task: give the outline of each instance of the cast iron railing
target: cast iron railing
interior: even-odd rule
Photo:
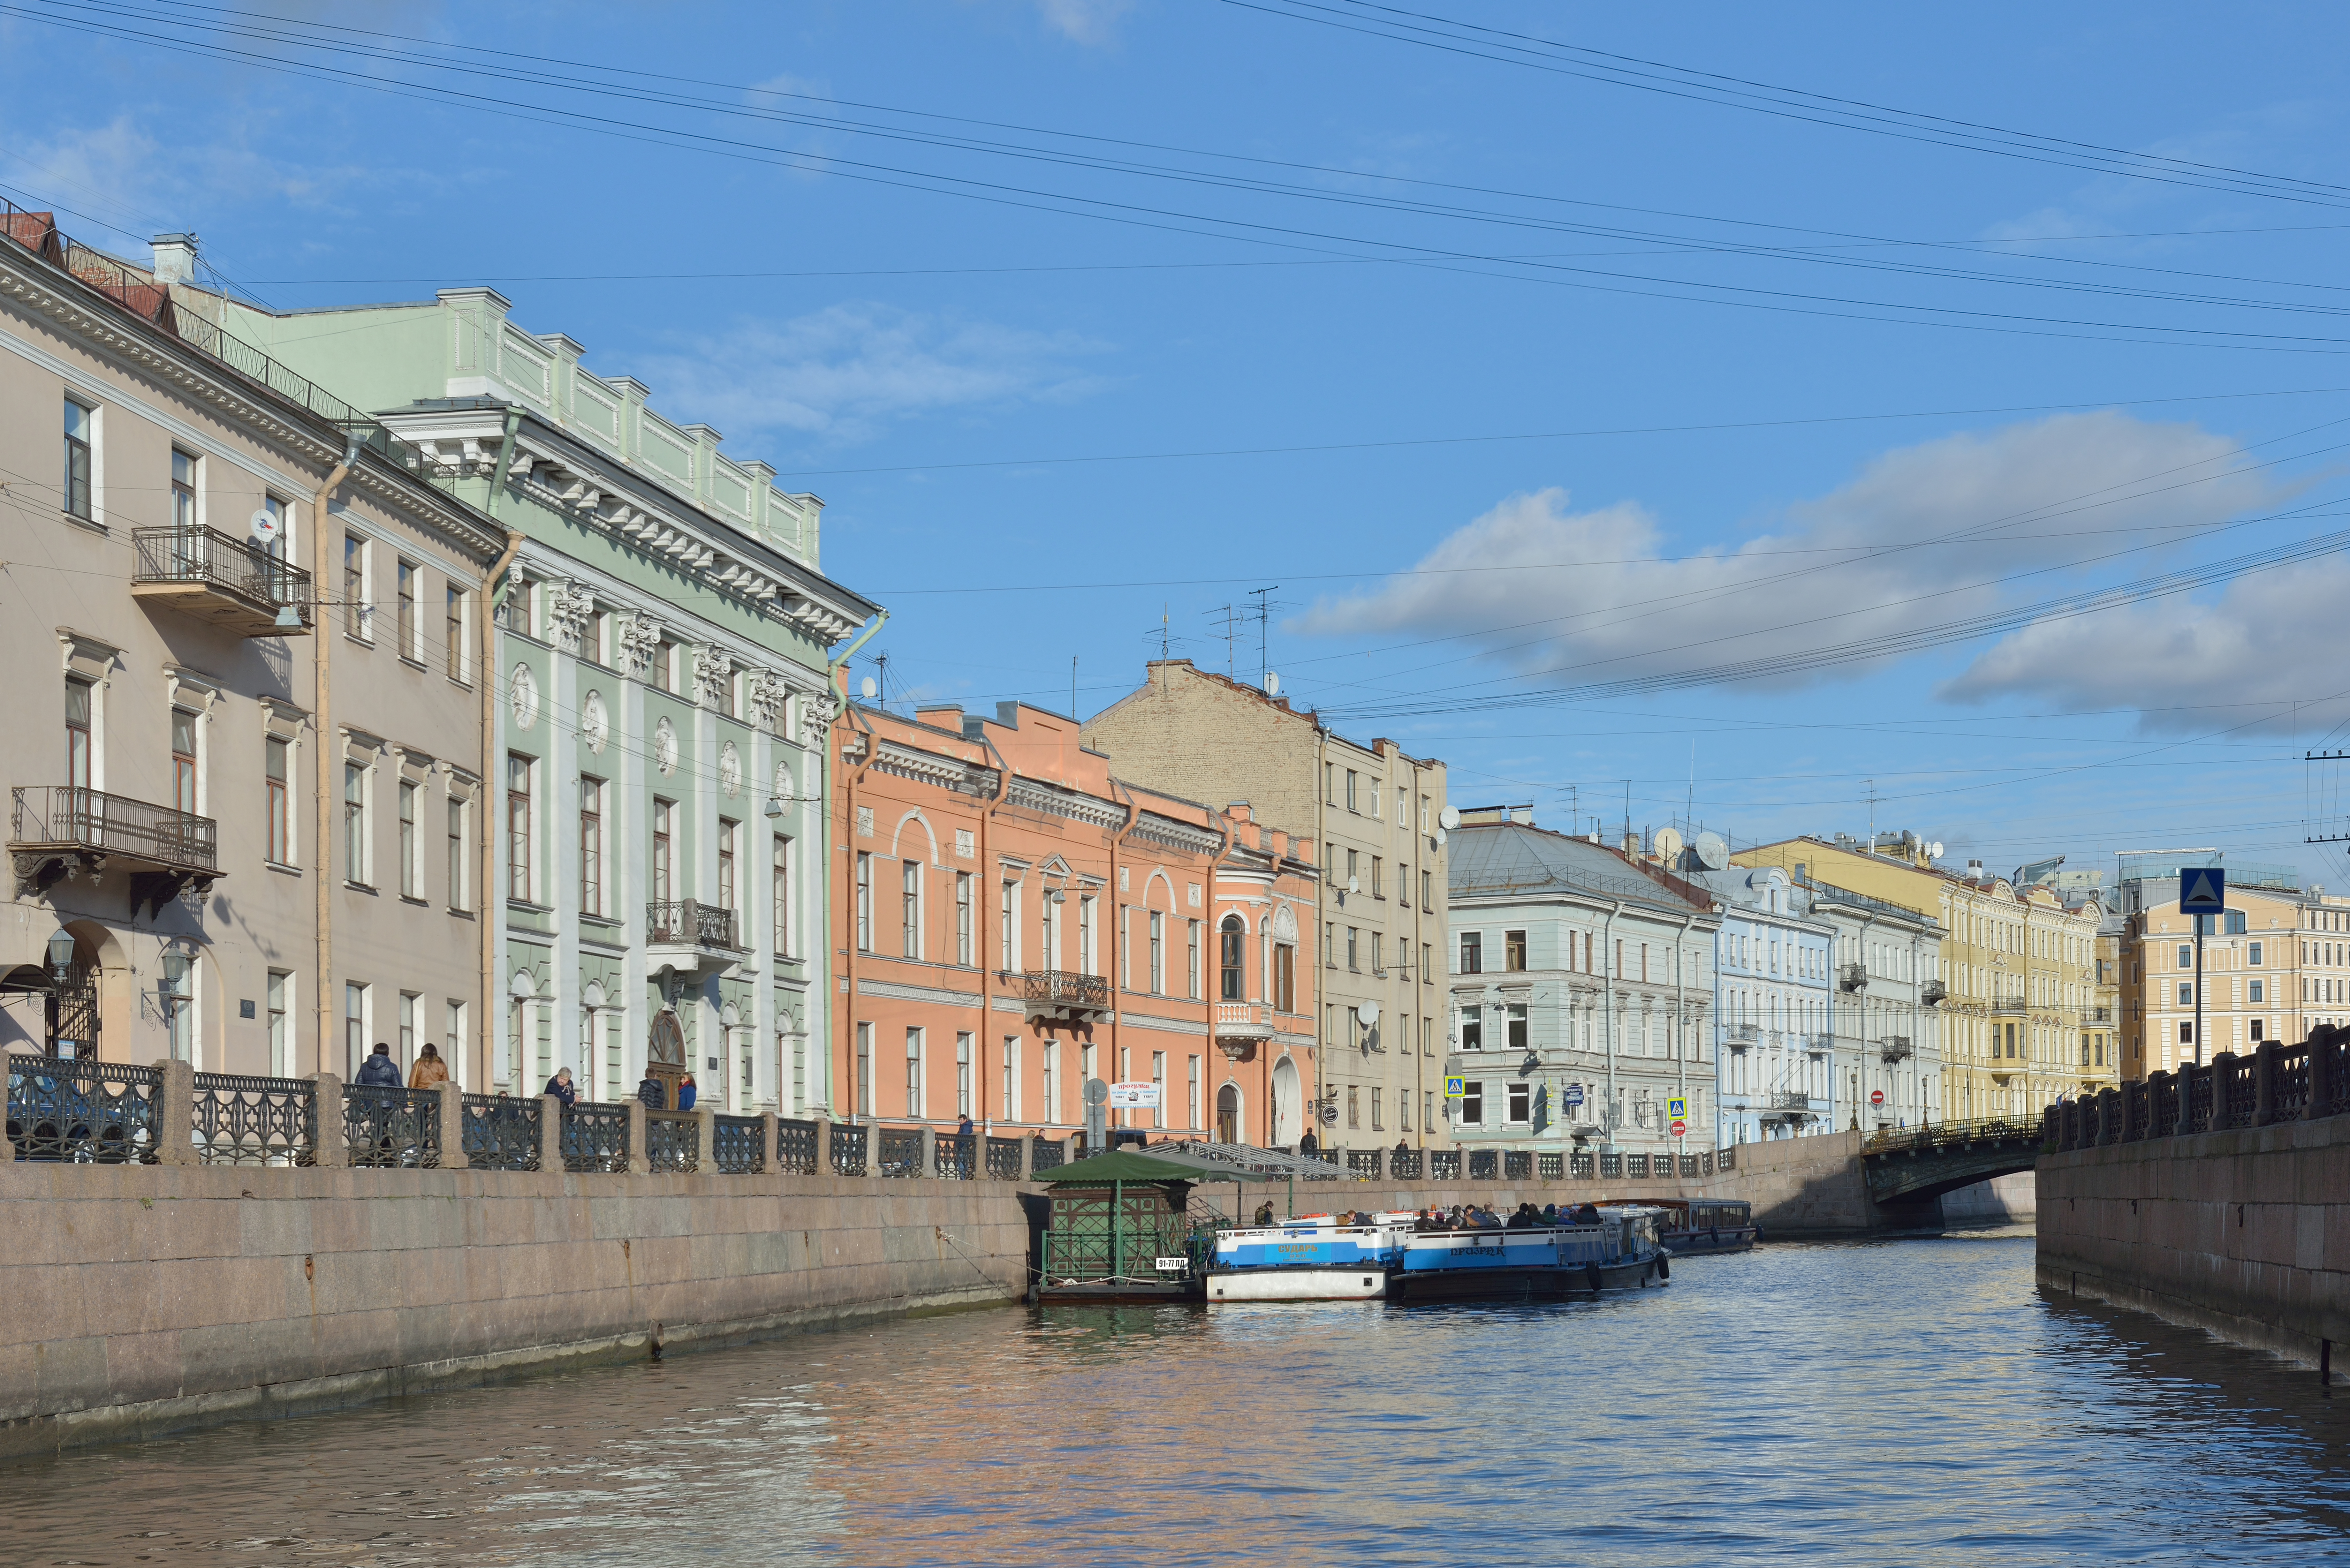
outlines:
[[[1575,1152],[1570,1155],[1570,1173],[1574,1179],[1596,1179],[1596,1169],[1595,1155],[1586,1152]]]
[[[1624,1179],[1624,1156],[1619,1152],[1603,1152],[1598,1156],[1600,1178],[1610,1179]]]
[[[1020,982],[1022,1001],[1032,1003],[1107,1009],[1110,1004],[1109,977],[1059,971],[1023,971],[1015,977]]]
[[[88,788],[68,785],[21,785],[13,787],[12,845],[20,847],[68,847],[130,857],[155,864],[208,873],[218,870],[218,825],[210,818]]]
[[[650,1111],[647,1112],[646,1160],[650,1171],[668,1173],[694,1173],[699,1169],[701,1158],[699,1117],[691,1113]]]
[[[1366,1150],[1349,1149],[1346,1152],[1348,1172],[1355,1177],[1370,1179],[1378,1179],[1381,1173],[1381,1150],[1375,1148]]]
[[[132,535],[137,560],[133,583],[200,583],[229,592],[258,607],[273,610],[290,603],[303,608],[306,626],[310,596],[310,575],[268,554],[258,545],[203,525],[134,528]]]
[[[314,1164],[317,1144],[315,1083],[307,1080],[198,1073],[193,1075],[194,1098],[191,1116],[192,1141],[199,1161],[208,1164],[305,1165]]]
[[[930,1134],[926,1128],[884,1127],[878,1128],[878,1175],[884,1178],[912,1178],[923,1175],[923,1141]]]
[[[967,1135],[951,1132],[934,1133],[936,1174],[942,1178],[955,1179],[971,1179],[977,1174],[975,1168],[978,1159],[977,1133]]]
[[[1864,1142],[1863,1154],[1892,1150],[1918,1151],[1962,1147],[1985,1141],[1999,1141],[2034,1135],[2037,1130],[2029,1122],[1996,1117],[1963,1121],[1926,1124],[1915,1128],[1883,1131],[1870,1135]],[[1719,1162],[1720,1169],[1731,1169],[1731,1150],[1723,1150]]]
[[[1563,1179],[1565,1158],[1563,1153],[1556,1151],[1536,1151],[1536,1176],[1541,1180],[1556,1180]]]
[[[2042,1118],[2044,1147],[2065,1149],[2168,1137],[2256,1127],[2350,1112],[2350,1030],[2327,1024],[2299,1044],[2267,1042],[2248,1056],[2224,1052],[2208,1064],[2188,1064],[2102,1092],[2089,1099],[2050,1106]]]
[[[1721,1172],[1729,1172],[1735,1169],[1736,1153],[1734,1148],[1726,1148],[1716,1152],[1714,1158],[1714,1168]]]
[[[1421,1150],[1397,1149],[1388,1155],[1388,1173],[1391,1180],[1419,1180],[1424,1179],[1426,1164],[1426,1152]]]
[[[342,1124],[349,1164],[356,1167],[431,1168],[440,1165],[439,1092],[349,1084],[343,1087]]]
[[[1038,1173],[1057,1168],[1066,1163],[1066,1145],[1065,1141],[1048,1140],[1039,1136],[1035,1138],[1031,1158],[1031,1172]]]
[[[1534,1174],[1533,1150],[1505,1150],[1503,1155],[1503,1178],[1511,1180],[1531,1180]]]
[[[683,944],[732,950],[737,949],[735,911],[688,899],[650,903],[647,907],[647,942],[657,944]]]
[[[40,1055],[10,1055],[6,1131],[18,1158],[105,1163],[151,1163],[155,1157],[155,1097],[161,1088],[157,1069],[97,1061],[66,1060]]]
[[[766,1167],[764,1122],[761,1117],[722,1115],[714,1117],[712,1157],[718,1173],[733,1175],[763,1173]]]
[[[460,1109],[461,1142],[470,1168],[485,1169],[534,1170],[540,1168],[543,1099],[534,1096],[518,1098],[507,1094],[486,1096],[468,1094],[462,1096]]]
[[[990,1179],[1018,1180],[1021,1173],[1021,1140],[1017,1138],[1004,1138],[990,1137],[985,1141],[985,1174]]]
[[[1498,1180],[1500,1170],[1499,1150],[1470,1150],[1468,1175],[1471,1180]]]
[[[779,1119],[777,1134],[777,1160],[784,1172],[812,1175],[817,1173],[817,1126],[813,1121],[785,1118]],[[834,1137],[838,1137],[840,1129],[836,1127]]]
[[[574,1173],[626,1171],[629,1161],[629,1112],[625,1104],[580,1102],[563,1107],[558,1139],[565,1171]]]
[[[868,1175],[870,1130],[868,1127],[835,1123],[831,1129],[830,1137],[831,1161],[834,1174],[860,1177]]]
[[[1633,1153],[1627,1157],[1627,1179],[1646,1179],[1649,1173],[1649,1157],[1645,1153]]]
[[[1429,1176],[1431,1180],[1458,1180],[1461,1174],[1461,1152],[1455,1150],[1431,1150],[1429,1154]]]

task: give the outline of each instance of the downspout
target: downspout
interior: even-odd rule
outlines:
[[[1867,1051],[1866,1019],[1868,1012],[1864,1001],[1861,1007],[1862,1023],[1856,1060],[1859,1068],[1858,1084],[1854,1097],[1851,1130],[1859,1131],[1858,1106],[1865,1101]],[[1877,917],[1873,911],[1865,914],[1857,943],[1857,958],[1865,981],[1866,976],[1866,936]],[[1834,1055],[1832,1052],[1830,1129],[1833,1129]]]
[[[852,1080],[851,1125],[858,1115],[854,1103],[856,1002],[858,997],[856,960],[858,945],[854,820],[856,789],[878,754],[878,730],[856,722],[853,706],[843,697],[839,715],[850,730],[864,736],[861,762],[844,783],[841,835],[846,858],[844,870],[847,942],[841,948],[846,992],[836,992],[847,998],[842,1037],[843,1059],[848,1063]],[[925,1099],[928,1094],[927,1062],[923,1062]]]
[[[1140,812],[1139,803],[1128,796],[1128,820],[1113,836],[1110,843],[1108,888],[1118,918],[1118,929],[1110,965],[1114,972],[1109,976],[1109,991],[1113,1002],[1110,1012],[1110,1047],[1112,1063],[1117,1062],[1119,1038],[1121,983],[1125,977],[1120,961],[1126,958],[1127,915],[1125,906],[1117,902],[1118,892],[1118,854],[1124,839],[1139,823]],[[1164,1102],[1167,1091],[1162,1087],[1159,1115],[1161,1125],[1165,1126],[1167,1111]],[[1124,794],[1118,781],[1113,777],[1108,782],[1114,793]],[[1148,918],[1148,886],[1146,882],[1146,924]],[[1211,1021],[1210,1039],[1213,1040]]]
[[[1336,863],[1327,833],[1328,730],[1315,719],[1316,749],[1314,776],[1309,783],[1316,804],[1315,843],[1324,863],[1315,873],[1315,922],[1326,928],[1317,937],[1317,950],[1325,968],[1317,973],[1315,1033],[1318,1048],[1314,1060],[1313,1098],[1305,1121],[1316,1138],[1317,1149],[1321,1141],[1321,1090],[1324,1070],[1336,1042],[1324,1038],[1323,1030],[1331,1007],[1324,992],[1329,971],[1335,967],[1335,951],[1328,946],[1331,939],[1324,899],[1332,897]],[[1232,836],[1227,831],[1226,854]]]
[[[499,1008],[497,936],[494,862],[496,836],[491,824],[496,783],[496,670],[495,613],[502,584],[525,540],[521,533],[507,531],[504,551],[483,579],[479,619],[482,768],[479,786],[480,871],[475,905],[480,929],[483,1005],[475,1031],[480,1072],[475,1083],[494,1087],[494,1041],[504,1035],[503,1013]],[[494,524],[512,458],[522,414],[519,409],[508,408],[484,510]]]
[[[827,691],[833,709],[827,717],[827,738],[820,759],[819,811],[822,827],[819,836],[819,857],[827,858],[832,847],[832,809],[835,773],[832,729],[847,713],[848,705],[846,694],[844,669],[858,652],[889,619],[889,612],[882,608],[870,625],[862,629],[840,654],[827,660]],[[828,1115],[839,1115],[832,1068],[834,1058],[827,1052],[825,1101]],[[829,974],[816,977],[816,989],[827,996],[827,1010],[838,992],[827,991]],[[843,1051],[853,1051],[853,1021],[844,1020]],[[833,940],[828,909],[817,922],[825,942]],[[817,885],[826,890],[828,904],[830,881],[828,873]],[[849,871],[853,877],[854,862],[852,846]],[[856,1114],[852,1106],[850,1116],[852,1122]],[[855,947],[852,931],[849,948]],[[819,954],[828,950],[819,946]],[[853,885],[851,889],[853,922]]]
[[[1612,934],[1614,924],[1624,909],[1623,899],[1615,899],[1603,930],[1602,971],[1605,982],[1603,1011],[1603,1040],[1607,1053],[1607,1116],[1614,1120],[1603,1125],[1607,1137],[1602,1148],[1612,1153],[1615,1149],[1617,1127],[1620,1125],[1616,1078],[1617,1054],[1613,1025],[1616,1013],[1614,983],[1617,977],[1617,957]]]
[[[1686,1012],[1685,942],[1694,922],[1694,911],[1687,917],[1677,939],[1675,966],[1676,1002],[1675,1013],[1678,1092],[1685,1106],[1688,1099],[1688,1084],[1686,1047],[1689,1032]]]
[[[990,875],[988,868],[989,826],[995,812],[1008,798],[1012,773],[1001,753],[985,738],[983,727],[979,741],[997,764],[998,783],[995,795],[981,809],[978,847],[981,883],[974,890],[974,900],[983,911],[995,902],[988,898]],[[985,916],[981,913],[975,919],[975,935],[982,947],[973,956],[981,974],[982,994],[981,1054],[983,1062],[985,1034],[992,1027],[993,982],[996,972],[987,961]],[[998,914],[997,951],[1003,942],[1000,910]],[[981,1085],[983,1106],[984,1085]],[[1081,1105],[1083,1085],[1079,1090]],[[1087,1149],[1088,1156],[1097,1151]]]
[[[328,1054],[332,1030],[332,949],[331,935],[333,737],[330,718],[332,633],[322,624],[314,624],[314,703],[317,885],[315,898],[317,984],[317,1073],[329,1073]],[[332,469],[312,499],[314,600],[332,558],[328,542],[328,520],[332,494],[349,475],[362,445],[357,434],[348,434],[343,459]]]

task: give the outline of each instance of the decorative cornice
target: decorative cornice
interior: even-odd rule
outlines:
[[[1107,828],[1123,826],[1127,813],[1116,804],[1014,775],[1008,801],[1014,805]]]
[[[1146,811],[1139,813],[1128,838],[1176,852],[1205,856],[1213,853],[1222,843],[1222,836],[1211,830]]]

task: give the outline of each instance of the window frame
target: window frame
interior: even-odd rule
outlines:
[[[62,433],[64,447],[60,493],[61,509],[67,515],[86,523],[97,522],[95,503],[99,414],[97,406],[68,394],[63,398],[65,429]],[[82,414],[81,433],[77,434],[72,411]]]
[[[585,773],[579,776],[579,903],[583,915],[605,917],[608,885],[604,865],[605,846],[603,832],[605,780]]]
[[[511,751],[506,756],[506,828],[509,877],[507,898],[525,903],[536,903],[534,822],[532,811],[536,759]]]

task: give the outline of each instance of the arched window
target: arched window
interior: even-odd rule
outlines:
[[[1245,949],[1245,924],[1237,915],[1229,915],[1220,923],[1221,972],[1220,998],[1230,1002],[1245,1000],[1244,965]]]

